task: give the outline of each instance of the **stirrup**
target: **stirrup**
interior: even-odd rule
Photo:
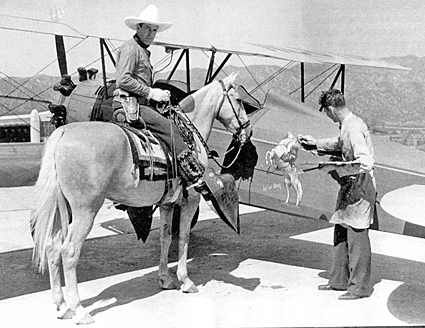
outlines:
[[[193,188],[205,198],[209,198],[208,195],[211,194],[211,193],[205,182],[201,179],[199,179],[199,180],[186,188],[186,190],[189,190]]]
[[[186,190],[191,190],[189,189],[195,188],[195,190],[203,184],[205,183],[200,179],[201,180],[199,180],[186,188]]]

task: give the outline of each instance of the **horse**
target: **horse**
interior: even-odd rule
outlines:
[[[82,305],[78,291],[77,266],[83,243],[92,228],[96,215],[106,199],[122,204],[134,207],[141,207],[159,204],[160,216],[160,232],[161,252],[159,264],[159,284],[162,289],[177,289],[176,284],[170,276],[168,268],[168,253],[171,240],[171,226],[174,204],[179,205],[180,213],[179,247],[177,277],[181,284],[180,288],[185,293],[193,293],[199,291],[187,274],[187,254],[191,221],[199,205],[200,195],[192,188],[184,189],[177,198],[169,191],[164,200],[163,196],[166,192],[166,182],[140,180],[136,187],[132,173],[133,165],[130,144],[126,135],[118,125],[110,122],[79,122],[65,125],[56,129],[49,138],[45,146],[39,176],[35,186],[34,208],[31,213],[31,225],[34,243],[33,261],[36,266],[42,273],[48,268],[52,295],[59,319],[73,319],[76,324],[88,324],[94,322],[93,318]],[[235,79],[237,75],[232,74],[220,81],[214,81],[181,100],[180,105],[185,117],[190,120],[199,132],[199,136],[194,132],[195,145],[194,150],[205,167],[208,163],[206,145],[215,119],[222,123],[231,133],[245,137],[252,133],[247,115],[235,88]],[[65,300],[59,272],[62,263],[67,298]],[[171,197],[175,203],[167,202]]]

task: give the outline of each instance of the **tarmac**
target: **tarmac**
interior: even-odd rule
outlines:
[[[91,327],[233,327],[295,327],[398,326],[425,325],[425,239],[371,230],[370,234],[373,254],[373,271],[374,291],[371,297],[353,301],[341,301],[336,298],[343,292],[334,291],[322,292],[316,287],[327,282],[327,272],[332,260],[332,226],[324,221],[306,219],[240,204],[242,230],[240,235],[233,233],[202,201],[199,221],[192,231],[189,252],[189,275],[200,290],[194,294],[183,294],[181,290],[163,291],[158,286],[159,239],[157,214],[155,214],[151,235],[145,244],[138,241],[125,213],[115,209],[107,200],[96,218],[95,224],[85,244],[79,266],[79,290],[83,304],[96,319]],[[48,282],[48,275],[37,274],[31,263],[32,242],[29,230],[29,220],[32,187],[0,189],[0,327],[74,327],[73,321],[56,319]],[[170,255],[170,270],[175,275],[177,256],[176,243],[174,239]]]

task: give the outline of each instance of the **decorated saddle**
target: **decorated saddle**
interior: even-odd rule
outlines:
[[[126,123],[114,123],[120,126],[126,135],[129,141],[131,149],[133,161],[133,167],[132,174],[134,178],[134,183],[136,187],[141,180],[154,181],[166,181],[178,177],[178,171],[172,154],[168,152],[168,148],[160,143],[156,137],[148,129],[138,129],[130,126]],[[138,238],[145,242],[149,234],[154,210],[154,206],[140,207],[131,207],[124,205],[118,204],[114,206],[118,209],[126,211],[135,230]],[[170,117],[178,127],[183,138],[186,143],[191,146],[194,142],[192,132],[186,121],[171,107],[165,115],[169,115]],[[166,194],[169,186],[166,182]]]
[[[132,174],[134,178],[134,183],[136,187],[141,180],[154,181],[168,180],[177,177],[177,170],[173,165],[170,154],[166,153],[165,147],[161,147],[161,144],[149,130],[141,130],[131,127],[127,124],[123,123],[116,123],[124,132],[129,140],[133,161],[133,167]],[[145,243],[150,233],[154,210],[153,206],[139,207],[132,207],[116,203],[115,208],[126,211],[135,230],[138,239],[142,239]],[[166,190],[168,185],[166,182]]]

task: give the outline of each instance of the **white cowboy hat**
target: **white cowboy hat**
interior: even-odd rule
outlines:
[[[137,30],[137,24],[144,23],[158,26],[158,31],[156,32],[161,32],[171,27],[173,23],[167,22],[160,22],[158,15],[158,8],[154,5],[149,5],[140,13],[139,17],[127,17],[124,21],[127,26],[133,30]]]

